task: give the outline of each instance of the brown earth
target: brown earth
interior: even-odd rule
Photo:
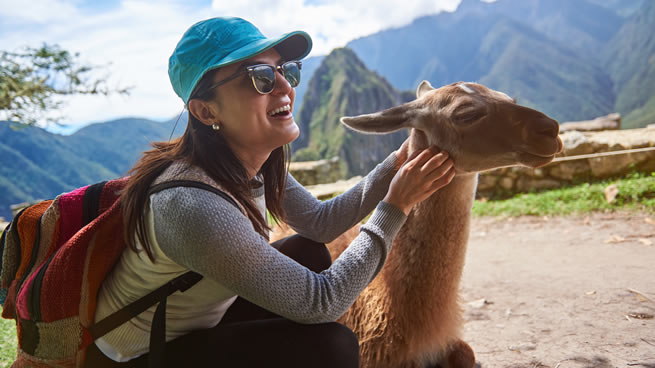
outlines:
[[[639,213],[611,213],[577,217],[476,218],[473,222],[462,286],[462,296],[466,319],[463,338],[474,348],[481,367],[539,368],[543,367],[564,368],[655,367],[655,239],[655,216]]]

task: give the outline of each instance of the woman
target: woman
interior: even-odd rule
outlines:
[[[455,171],[446,153],[432,148],[408,158],[406,142],[351,190],[327,202],[318,201],[287,173],[286,146],[300,135],[292,114],[301,65],[297,60],[309,54],[312,39],[303,31],[267,39],[251,24],[239,18],[214,18],[194,24],[183,36],[170,59],[169,74],[173,87],[189,109],[189,125],[179,140],[156,143],[133,168],[122,198],[128,247],[98,294],[96,322],[173,278],[191,270],[203,275],[203,279],[184,293],[177,292],[169,297],[166,318],[166,362],[169,366],[282,367],[358,367],[358,342],[351,330],[333,321],[342,315],[381,268],[395,236],[414,205],[451,181]],[[87,352],[87,366],[146,366],[153,307],[96,341]],[[325,245],[375,210],[351,246],[332,264]],[[200,181],[226,192],[227,198],[199,188],[173,187],[149,196],[148,191],[153,184],[182,179]],[[277,220],[287,222],[299,234],[269,245],[265,209]]]

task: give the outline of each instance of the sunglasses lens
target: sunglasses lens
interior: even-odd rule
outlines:
[[[295,88],[299,84],[300,80],[300,68],[297,62],[290,62],[283,64],[282,69],[283,67],[283,72],[285,77],[290,84],[291,87]]]
[[[270,66],[262,65],[254,68],[252,72],[252,76],[253,82],[255,87],[259,93],[266,94],[270,93],[273,89],[275,84],[275,70]]]

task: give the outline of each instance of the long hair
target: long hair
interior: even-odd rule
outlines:
[[[229,147],[221,131],[216,131],[201,122],[189,112],[187,129],[181,137],[169,142],[152,142],[153,149],[146,152],[129,172],[130,177],[121,195],[121,203],[124,219],[124,235],[126,243],[132,250],[137,251],[136,240],[140,243],[150,259],[154,261],[151,244],[147,235],[146,216],[149,200],[148,191],[154,180],[164,172],[173,162],[182,161],[202,169],[215,181],[236,198],[244,208],[255,230],[263,236],[268,237],[269,227],[265,218],[257,208],[251,195],[252,185],[246,169]],[[279,222],[287,219],[282,204],[285,189],[289,158],[288,145],[274,150],[261,168],[259,173],[263,179],[266,202],[266,207],[275,221]],[[215,98],[215,92],[208,89],[217,70],[205,73],[189,99],[196,98],[205,101]]]

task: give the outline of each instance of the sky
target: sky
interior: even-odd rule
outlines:
[[[419,16],[433,14],[443,11],[454,11],[461,0],[414,0],[400,2],[396,0],[154,0],[0,0],[0,50],[17,51],[26,46],[37,47],[44,43],[55,44],[69,51],[80,54],[79,60],[84,63],[97,66],[97,76],[109,75],[108,82],[110,87],[131,87],[131,95],[95,96],[74,96],[66,99],[64,107],[57,112],[66,128],[49,125],[48,130],[64,133],[69,133],[87,124],[126,117],[139,117],[162,121],[173,118],[183,111],[183,102],[175,95],[169,82],[167,71],[168,58],[185,30],[197,21],[218,16],[239,16],[252,22],[267,36],[275,36],[295,30],[304,30],[312,36],[315,45],[310,56],[324,55],[337,47],[345,46],[349,41],[384,29],[406,25]]]

